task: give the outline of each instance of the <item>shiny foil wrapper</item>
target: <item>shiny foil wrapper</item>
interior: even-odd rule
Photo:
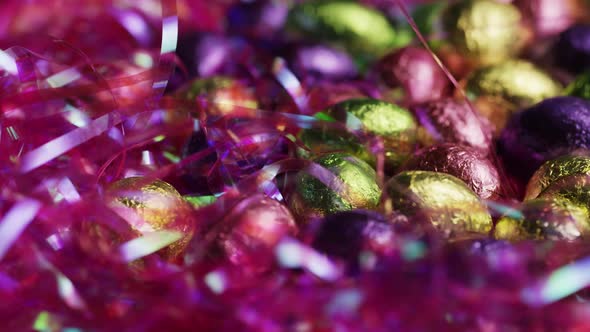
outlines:
[[[483,117],[478,115],[476,110],[472,110],[470,105],[466,102],[457,100],[450,98],[440,100],[414,107],[413,111],[422,127],[426,131],[427,135],[423,144],[428,145],[433,141],[452,143],[470,146],[475,148],[487,154],[491,147],[493,130],[489,122]]]
[[[523,42],[522,37],[521,15],[517,8],[511,4],[490,0],[461,0],[449,6],[443,14],[443,24],[451,42],[463,53],[483,64],[498,63],[515,55],[519,52]]]
[[[394,209],[420,220],[420,218],[431,225],[444,236],[451,238],[469,236],[475,234],[487,234],[492,228],[492,220],[487,208],[463,181],[449,174],[426,171],[405,171],[398,174],[388,181],[386,189]]]
[[[275,37],[285,25],[288,13],[288,8],[287,3],[271,1],[256,1],[252,2],[239,2],[230,7],[227,13],[227,20],[228,30],[236,34],[245,35],[252,38],[269,39]]]
[[[590,101],[572,97],[556,97],[544,101],[534,106],[515,114],[501,134],[498,144],[498,152],[503,158],[513,174],[526,180],[545,162],[579,149],[590,149],[590,141]]]
[[[237,204],[221,222],[221,230],[216,241],[216,245],[222,252],[224,257],[234,264],[251,269],[255,272],[264,271],[272,262],[261,259],[260,253],[270,251],[278,244],[281,239],[287,236],[296,236],[298,229],[294,218],[286,206],[275,200],[261,194],[257,194],[243,200]]]
[[[337,213],[325,217],[313,225],[314,229],[312,246],[317,250],[332,257],[336,257],[347,261],[353,265],[358,265],[363,251],[371,250],[370,251],[383,254],[388,252],[396,243],[396,236],[393,225],[386,220],[382,215],[376,212],[367,210],[357,210]]]
[[[464,182],[482,199],[497,199],[502,196],[501,183],[498,172],[492,161],[478,150],[471,147],[446,143],[448,144],[437,145],[422,149],[404,166],[404,169],[411,170],[420,170],[446,173],[454,176],[460,179]]]
[[[514,112],[524,107],[528,107],[545,99],[560,95],[563,89],[560,83],[556,81],[545,72],[533,64],[523,60],[509,60],[504,62],[479,69],[472,73],[467,80],[466,89],[469,96],[475,98],[474,102],[480,114],[486,117],[496,128],[496,136],[505,127]]]
[[[481,68],[470,75],[467,82],[466,87],[468,94],[477,97],[487,97],[491,99],[496,99],[498,106],[511,107],[512,112],[523,107],[528,107],[545,99],[557,96],[562,93],[563,87],[547,73],[533,64],[523,60],[509,60],[497,64]]]
[[[295,32],[308,39],[328,42],[343,46],[351,53],[362,54],[373,56],[382,54],[397,43],[398,34],[385,16],[381,12],[356,2],[344,0],[330,0],[328,1],[312,1],[294,5],[289,14],[288,23]]]
[[[558,1],[552,0],[520,0],[515,2],[522,11],[524,17],[529,20],[537,34],[542,37],[550,36],[561,33],[581,18],[585,10],[589,9],[581,2],[584,0],[562,0]]]
[[[290,199],[290,205],[294,213],[305,219],[312,217],[322,216],[338,212],[356,209],[373,209],[380,203],[381,189],[377,183],[376,173],[369,164],[351,155],[343,153],[329,153],[313,159],[314,164],[312,164],[298,174],[296,178],[295,190]]]
[[[590,176],[583,174],[573,174],[575,175],[566,176],[555,181],[544,190],[539,196],[539,198],[556,199],[565,199],[570,201],[573,203],[588,209],[590,208]]]
[[[252,91],[238,80],[232,78],[220,76],[215,76],[207,78],[198,78],[180,88],[176,93],[176,97],[190,101],[194,101],[198,105],[201,99],[208,103],[206,109],[207,114],[214,117],[219,116],[223,116],[232,113],[236,108],[241,107],[254,109],[258,107],[258,103]]]
[[[537,197],[548,187],[557,181],[566,177],[574,175],[590,175],[590,157],[583,155],[566,155],[546,162],[535,172],[529,181],[526,189],[525,200],[529,199],[533,199]]]
[[[125,218],[138,237],[155,231],[168,230],[179,232],[183,235],[181,239],[173,243],[161,251],[164,256],[169,259],[179,257],[187,246],[195,230],[195,222],[192,217],[192,209],[173,186],[163,181],[157,180],[147,180],[142,177],[130,177],[115,182],[108,188],[107,195],[112,207],[120,212]]]
[[[348,125],[358,122],[364,131],[383,140],[386,166],[390,169],[395,169],[409,157],[414,150],[416,138],[416,122],[410,112],[399,106],[379,100],[366,98],[368,99],[355,99],[344,101],[333,106],[323,112],[328,116]]]
[[[302,130],[299,136],[300,141],[310,150],[298,149],[297,153],[300,158],[312,158],[323,153],[338,152],[345,152],[355,156],[368,163],[374,165],[375,163],[375,157],[363,143],[360,138],[344,129],[339,129],[328,127],[315,128]]]
[[[389,87],[394,88],[400,87],[403,88],[406,102],[412,104],[423,103],[441,98],[450,91],[449,81],[445,74],[427,50],[418,47],[408,46],[387,55],[380,60],[377,66],[377,70],[381,78]]]
[[[576,205],[568,200],[560,199],[534,199],[524,203],[518,211],[502,217],[496,224],[494,231],[494,237],[497,239],[513,241],[526,240],[566,240],[571,241],[586,238],[590,233],[590,221],[587,214],[587,209]]]

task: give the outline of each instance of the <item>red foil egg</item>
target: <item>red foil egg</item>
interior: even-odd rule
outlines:
[[[449,92],[449,80],[428,51],[422,48],[410,46],[401,49],[389,54],[382,58],[377,67],[382,80],[391,88],[400,87],[404,89],[406,102],[411,104],[418,103],[424,103],[430,101],[439,99]]]
[[[420,170],[447,173],[456,177],[462,180],[482,199],[496,199],[500,197],[502,192],[499,174],[493,162],[478,150],[472,147],[446,143],[422,149],[405,165],[405,169],[410,170]]]
[[[426,141],[432,140],[470,146],[485,152],[489,152],[492,142],[493,129],[491,124],[484,118],[477,113],[467,102],[455,100],[451,98],[448,98],[412,108],[420,124],[426,129],[427,133]]]
[[[222,227],[216,242],[223,256],[233,264],[242,266],[249,271],[256,272],[265,270],[272,262],[264,258],[272,259],[272,255],[263,255],[274,248],[284,236],[294,236],[298,230],[294,218],[288,209],[281,203],[262,194],[257,194],[243,200],[234,207],[224,219]]]

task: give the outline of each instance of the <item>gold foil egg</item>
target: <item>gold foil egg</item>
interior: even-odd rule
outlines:
[[[497,223],[494,230],[494,238],[499,239],[513,241],[525,240],[529,239],[536,240],[575,240],[588,235],[590,230],[590,224],[586,209],[578,206],[567,200],[561,199],[534,199],[524,203],[520,209],[513,212],[502,217]]]
[[[525,200],[536,198],[547,188],[561,179],[574,175],[590,175],[590,157],[581,155],[566,155],[546,162],[535,172],[529,181],[526,189]]]
[[[500,107],[510,107],[513,111],[519,108],[527,107],[537,103],[545,99],[558,96],[564,88],[547,73],[533,64],[523,60],[510,60],[501,63],[481,68],[470,75],[466,86],[468,94],[477,97],[486,97],[491,99],[495,99]]]
[[[352,99],[336,104],[323,112],[324,117],[347,124],[353,130],[360,129],[383,140],[386,165],[388,169],[395,169],[409,157],[414,150],[416,139],[417,125],[411,113],[402,107],[386,102],[374,99],[363,98],[359,99]],[[325,152],[344,151],[352,154],[370,163],[374,163],[376,157],[366,149],[358,138],[351,134],[329,131],[323,131],[319,129],[309,129],[302,132],[301,136],[302,140],[313,152],[320,153]]]
[[[388,20],[381,12],[354,1],[340,0],[330,0],[326,1],[310,1],[296,5],[290,10],[288,21],[290,26],[305,38],[334,43],[344,46],[349,52],[374,56],[379,56],[393,46],[399,46],[398,34]]]
[[[313,159],[314,163],[298,173],[295,182],[295,189],[290,200],[290,205],[294,213],[305,218],[330,214],[337,212],[358,209],[373,209],[380,203],[381,189],[377,183],[376,173],[370,165],[354,156],[344,153],[329,153]]]
[[[573,204],[583,209],[590,218],[590,175],[584,174],[576,174],[574,175],[567,176],[556,180],[543,191],[539,196],[539,198],[558,200],[567,200]]]
[[[449,6],[443,15],[443,24],[451,42],[463,53],[483,64],[498,63],[518,53],[524,41],[521,39],[523,28],[520,23],[522,15],[514,5],[492,0],[463,0]]]
[[[178,257],[185,249],[193,234],[195,226],[191,213],[192,209],[174,187],[162,180],[147,180],[142,177],[130,177],[115,182],[108,188],[107,195],[114,209],[122,207],[127,208],[119,211],[124,214],[130,226],[139,236],[157,231],[166,230],[177,231],[182,234],[182,238],[162,250],[163,255],[168,258]]]
[[[198,78],[188,83],[182,87],[175,93],[178,98],[196,102],[198,98],[202,98],[209,103],[206,110],[207,114],[214,116],[221,116],[229,114],[239,107],[250,108],[258,108],[258,103],[254,93],[238,80],[232,78],[221,76],[216,76],[205,78]]]
[[[449,174],[427,171],[404,171],[391,178],[385,187],[390,198],[393,208],[409,216],[420,218],[428,222],[447,237],[458,237],[467,236],[474,233],[484,234],[489,232],[492,228],[492,219],[486,207],[472,190],[468,188],[466,184],[459,179]]]

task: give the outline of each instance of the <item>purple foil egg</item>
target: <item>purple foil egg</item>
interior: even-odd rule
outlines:
[[[438,99],[442,97],[450,91],[449,86],[449,80],[428,51],[422,48],[409,46],[401,49],[389,54],[382,58],[377,66],[377,70],[383,81],[391,88],[401,87],[405,90],[407,102],[412,103],[422,103]]]
[[[282,29],[286,21],[288,11],[288,7],[285,2],[271,1],[258,1],[256,2],[241,2],[234,5],[228,10],[228,29],[236,34],[245,35],[256,38],[271,38]]]
[[[242,73],[244,70],[243,66],[248,60],[254,52],[253,48],[243,39],[239,37],[228,37],[223,35],[208,33],[188,35],[179,41],[177,54],[185,66],[191,76],[207,77],[217,75],[236,75]]]
[[[351,78],[357,75],[357,69],[355,64],[348,54],[337,49],[321,45],[302,47],[297,50],[294,57],[294,69],[297,74],[302,77],[313,76],[317,76],[323,78],[336,80],[341,79]]]
[[[346,260],[353,264],[358,262],[359,256],[363,250],[370,250],[374,252],[383,254],[389,251],[395,244],[395,234],[393,225],[387,222],[385,218],[377,212],[365,210],[354,210],[329,215],[315,223],[315,236],[313,240],[312,245],[315,249],[330,256]]]
[[[574,97],[558,97],[547,99],[531,107],[513,115],[507,126],[503,131],[498,143],[498,151],[505,161],[511,173],[522,179],[528,179],[539,166],[546,161],[579,149],[590,149],[590,101]]]
[[[555,45],[554,52],[555,61],[556,65],[565,69],[573,73],[580,73],[590,68],[590,24],[584,25],[576,25],[567,30],[560,35],[558,40]]]
[[[414,107],[413,111],[422,127],[426,129],[432,140],[470,146],[487,153],[490,149],[492,142],[492,137],[493,129],[491,125],[488,121],[473,110],[467,102],[456,100],[452,98],[447,98]]]
[[[420,170],[446,173],[454,176],[462,180],[482,199],[494,199],[501,196],[501,184],[498,171],[491,160],[484,155],[478,150],[472,147],[446,143],[429,147],[420,150],[405,166],[404,169],[411,170]]]

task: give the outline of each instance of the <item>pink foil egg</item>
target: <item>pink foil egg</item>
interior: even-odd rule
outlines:
[[[418,103],[422,103],[438,99],[444,96],[449,90],[449,81],[432,56],[427,50],[417,47],[409,46],[396,51],[387,55],[381,59],[378,65],[378,71],[383,81],[391,88],[402,87],[405,93],[406,101],[411,104]]]

